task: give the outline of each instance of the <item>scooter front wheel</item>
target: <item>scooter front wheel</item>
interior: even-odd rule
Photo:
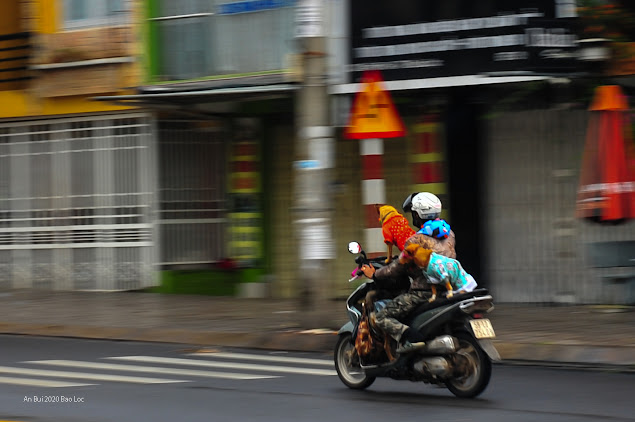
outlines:
[[[371,377],[366,375],[360,366],[360,362],[359,357],[355,348],[351,334],[347,333],[340,336],[335,346],[334,361],[337,373],[341,381],[349,388],[362,390],[370,386],[375,381],[375,377]]]

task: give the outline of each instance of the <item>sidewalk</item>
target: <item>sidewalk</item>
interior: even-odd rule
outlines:
[[[343,300],[329,303],[327,313],[329,319],[325,326],[307,330],[300,329],[298,301],[267,299],[247,299],[186,295],[169,295],[133,292],[104,293],[90,292],[60,292],[18,290],[0,292],[0,333],[163,342],[210,346],[242,347],[331,353],[336,340],[335,332],[347,319]],[[515,304],[496,304],[495,310],[489,315],[497,335],[495,343],[504,361],[517,361],[547,364],[573,364],[587,366],[613,366],[622,370],[635,371],[635,309],[620,307],[519,305]]]

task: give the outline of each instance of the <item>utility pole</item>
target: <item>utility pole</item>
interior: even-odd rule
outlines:
[[[327,90],[326,27],[324,23],[326,0],[300,0],[296,7],[296,35],[301,63],[301,86],[295,102],[296,137],[294,170],[295,210],[294,226],[299,249],[299,263],[297,274],[301,323],[304,328],[324,328],[329,321],[327,301],[329,294],[327,290],[332,279],[335,251],[333,244],[332,215],[332,201],[329,187],[334,160],[334,148],[333,129],[329,121],[328,95]]]

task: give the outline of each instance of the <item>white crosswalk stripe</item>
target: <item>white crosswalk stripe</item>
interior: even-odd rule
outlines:
[[[46,370],[0,366],[0,373],[38,376],[68,378],[87,379],[105,381],[107,381],[150,384],[171,383],[176,383],[189,382],[185,380],[176,380],[156,378],[123,376],[106,374],[94,373],[72,372],[66,371]]]
[[[261,355],[244,354],[240,353],[208,352],[198,352],[187,354],[191,356],[210,358],[230,359],[241,360],[265,361],[295,364],[302,364],[323,366],[327,366],[333,368],[334,364],[333,360],[300,358],[285,356]]]
[[[262,375],[222,372],[195,370],[150,366],[128,365],[102,363],[64,360],[43,360],[41,361],[32,361],[23,363],[28,363],[59,366],[89,369],[100,369],[120,371],[149,372],[157,374],[202,377],[243,380],[273,378],[278,378],[278,376],[270,375]]]
[[[280,378],[287,374],[313,375],[322,376],[336,375],[335,371],[324,367],[333,368],[333,362],[329,360],[261,354],[218,352],[181,354],[189,358],[146,356],[115,356],[100,358],[95,361],[53,359],[22,361],[20,367],[0,366],[0,384],[10,384],[37,387],[77,387],[97,385],[101,382],[115,382],[145,384],[160,384],[193,382],[200,378],[232,380],[262,380]],[[150,376],[132,376],[119,374],[124,372]],[[121,363],[105,362],[101,359],[126,361]],[[66,379],[85,380],[90,383],[66,381]],[[42,369],[42,366],[54,367],[65,370]],[[88,369],[91,372],[80,372]],[[245,361],[259,362],[250,363]]]
[[[298,374],[317,375],[324,376],[337,375],[335,370],[305,368],[284,366],[270,365],[249,364],[229,362],[213,362],[196,359],[171,358],[147,356],[120,356],[116,357],[110,357],[106,359],[114,359],[138,362],[171,364],[218,368],[227,368],[245,370],[273,372]]]
[[[0,383],[5,384],[21,385],[25,386],[42,387],[69,387],[90,386],[95,384],[74,383],[41,379],[27,378],[8,377],[0,376]]]

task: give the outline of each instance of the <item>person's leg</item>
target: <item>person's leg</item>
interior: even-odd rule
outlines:
[[[425,343],[423,343],[423,336],[418,332],[411,329],[406,325],[399,321],[406,317],[412,310],[425,301],[425,298],[413,293],[405,293],[395,298],[388,303],[385,308],[380,311],[376,314],[376,324],[383,330],[399,342],[417,343],[419,347],[423,347]]]
[[[389,301],[383,309],[376,313],[375,318],[376,325],[396,340],[399,341],[402,335],[408,327],[397,319],[405,312],[402,310],[408,308],[409,301],[407,298],[408,294],[406,293],[398,296]]]

